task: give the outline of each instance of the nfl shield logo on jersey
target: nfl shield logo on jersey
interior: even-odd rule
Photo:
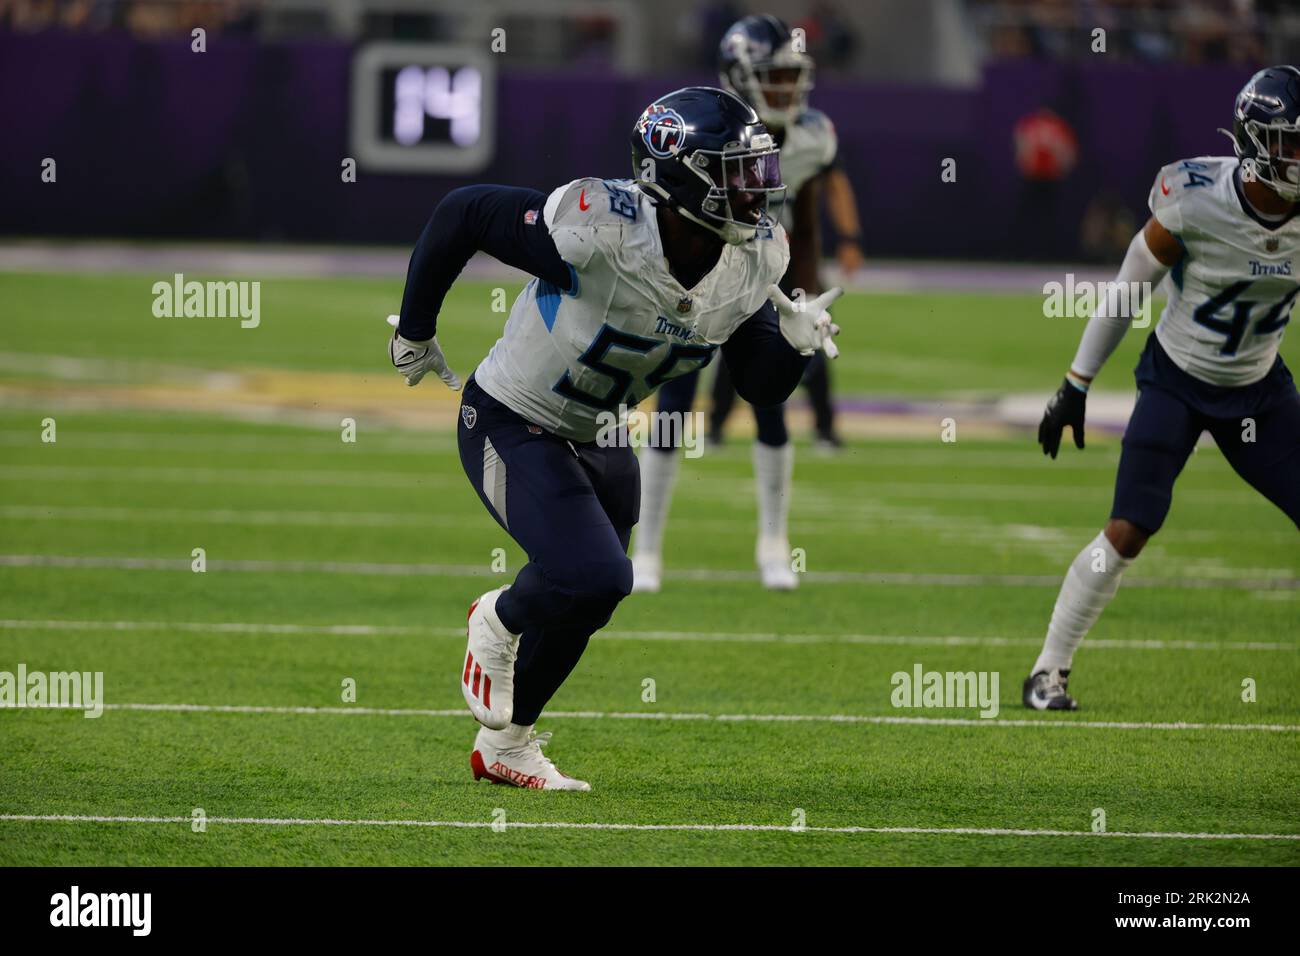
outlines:
[[[677,304],[676,309],[679,314],[685,314],[691,311],[693,302],[690,296],[683,296]]]
[[[474,407],[467,405],[461,405],[461,417],[467,429],[471,429],[475,426],[477,418],[477,413]]]
[[[1266,251],[1270,253],[1278,251],[1280,244],[1279,238],[1275,237],[1270,237],[1266,239],[1265,246]]]
[[[539,210],[533,209],[526,211],[524,215],[524,223],[528,225],[535,225],[538,219],[539,214]]]

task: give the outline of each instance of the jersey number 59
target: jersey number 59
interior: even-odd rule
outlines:
[[[612,382],[604,395],[598,395],[577,388],[567,370],[552,390],[567,398],[603,411],[616,411],[620,405],[635,404],[668,380],[698,369],[707,363],[716,346],[672,344],[665,358],[644,377],[645,391],[631,398],[636,378],[632,371],[611,364],[606,360],[613,349],[619,349],[643,356],[662,345],[661,341],[623,332],[604,324],[590,345],[578,359],[580,364],[609,378]],[[684,363],[692,363],[690,367],[678,369]]]

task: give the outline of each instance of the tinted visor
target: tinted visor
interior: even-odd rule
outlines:
[[[722,186],[730,192],[765,191],[783,187],[779,163],[779,152],[775,149],[752,154],[722,156],[720,167],[711,170],[712,177],[716,185]]]
[[[767,149],[744,154],[722,156],[718,170],[713,176],[716,191],[724,198],[726,212],[723,218],[748,226],[757,225],[763,221],[775,196],[778,203],[783,200],[785,188],[781,178],[778,149]]]
[[[781,161],[779,152],[774,150],[749,156],[723,156],[723,182],[719,184],[739,193],[748,193],[752,190],[772,190],[781,188]]]

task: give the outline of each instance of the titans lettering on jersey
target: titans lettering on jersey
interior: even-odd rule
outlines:
[[[783,276],[790,256],[783,227],[774,223],[749,242],[724,246],[719,264],[692,290],[683,289],[667,268],[653,204],[631,181],[584,178],[554,190],[548,198],[542,215],[559,252],[575,273],[572,293],[539,279],[530,282],[514,302],[503,333],[474,375],[484,390],[518,414],[563,437],[578,441],[595,440],[600,413],[635,405],[667,381],[702,367],[729,336],[767,301],[767,288]]]
[[[1212,384],[1237,387],[1260,381],[1273,365],[1293,304],[1300,290],[1297,259],[1300,255],[1300,218],[1294,215],[1275,224],[1263,219],[1247,204],[1239,178],[1237,159],[1228,157],[1200,157],[1163,167],[1152,188],[1149,204],[1154,217],[1183,244],[1185,255],[1169,274],[1169,299],[1155,331],[1159,341],[1172,360],[1187,373]]]

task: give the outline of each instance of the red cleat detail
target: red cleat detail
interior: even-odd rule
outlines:
[[[485,674],[484,679],[483,702],[485,707],[491,708],[490,692],[491,684],[490,676]]]
[[[471,689],[473,695],[478,697],[481,673],[481,669],[479,665],[475,663],[473,675],[473,683]]]
[[[473,662],[472,652],[467,651],[467,655],[463,679],[463,683],[469,684],[470,673]]]

